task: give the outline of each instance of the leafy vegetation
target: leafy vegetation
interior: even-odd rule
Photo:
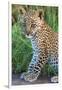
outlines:
[[[21,22],[20,24],[20,19],[21,19],[22,22],[22,18],[21,17],[19,20],[19,15],[20,17],[24,15],[23,14],[21,10],[21,7],[23,11],[25,9],[27,11],[31,9],[32,11],[33,9],[36,10],[43,9],[44,14],[44,18],[47,23],[52,27],[54,31],[58,31],[58,8],[56,7],[47,7],[41,6],[43,7],[39,6],[30,6],[24,5],[26,6],[21,5],[23,6],[19,5],[15,4],[15,6],[13,3],[12,8],[12,72],[15,73],[20,73],[26,71],[30,61],[31,61],[32,55],[32,48],[30,40],[25,37],[22,33],[24,27],[23,26]],[[52,72],[54,71],[47,65],[44,67],[44,69],[43,73],[45,73],[46,70],[48,74],[53,74],[56,72]]]
[[[31,59],[32,55],[32,49],[31,45],[30,40],[25,37],[25,36],[21,34],[21,32],[19,24],[18,25],[17,23],[13,25],[12,30],[12,69],[14,73],[18,73],[21,72],[26,71],[28,65]]]

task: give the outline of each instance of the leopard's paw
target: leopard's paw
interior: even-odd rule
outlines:
[[[20,79],[23,80],[24,80],[24,77],[26,72],[25,72],[21,74]]]
[[[54,83],[58,83],[58,76],[54,76],[51,78],[51,82]]]

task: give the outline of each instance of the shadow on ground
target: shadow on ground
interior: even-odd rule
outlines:
[[[40,75],[39,77],[36,81],[32,82],[27,82],[23,80],[20,79],[20,75],[12,75],[12,85],[24,85],[37,84],[44,84],[49,83],[48,77],[44,76],[41,77]]]

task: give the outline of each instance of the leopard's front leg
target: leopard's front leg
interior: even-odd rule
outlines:
[[[34,51],[33,57],[29,65],[28,70],[27,72],[21,75],[21,78],[23,75],[24,80],[27,81],[32,82],[36,80],[37,80],[38,77],[41,71],[41,70],[47,61],[47,58],[45,53],[45,49],[43,48],[44,49],[39,49]]]
[[[34,51],[32,59],[28,67],[28,68],[27,72],[25,72],[21,75],[21,79],[24,79],[26,81],[32,82],[36,80],[41,70],[41,67],[40,69],[41,66],[39,68],[38,63],[40,65],[38,61],[39,59],[39,55],[38,51]]]

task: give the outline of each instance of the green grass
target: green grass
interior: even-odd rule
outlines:
[[[19,23],[18,25],[17,23],[13,25],[12,30],[12,69],[13,73],[17,73],[21,72],[26,71],[27,68],[32,56],[32,48],[30,40],[26,38],[26,37],[21,34],[21,29],[19,25]]]
[[[28,67],[30,60],[31,62],[32,54],[32,48],[30,40],[25,37],[22,33],[23,29],[22,23],[19,24],[18,17],[20,13],[16,10],[14,10],[15,9],[17,8],[13,7],[13,14],[16,16],[16,20],[14,20],[12,27],[12,72],[16,74],[19,73],[26,71]],[[36,9],[43,8],[44,12],[44,18],[45,20],[49,25],[50,26],[54,29],[53,30],[57,32],[58,30],[58,8],[56,7],[39,7],[35,6],[34,8],[34,6],[30,6],[29,9]],[[47,71],[48,75],[56,73],[50,68],[52,67],[50,67],[47,65],[46,65],[43,72],[45,75],[45,71]]]

